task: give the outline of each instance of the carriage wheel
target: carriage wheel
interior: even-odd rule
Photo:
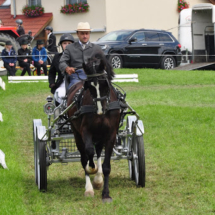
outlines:
[[[135,181],[137,186],[145,187],[145,157],[144,146],[143,135],[139,136],[136,135],[134,131],[132,141],[132,151],[134,167]]]
[[[129,156],[128,162],[129,172],[129,176],[131,180],[135,180],[134,167],[134,165],[132,155],[132,148],[131,150],[132,142],[132,137],[127,137],[128,144]]]
[[[129,176],[131,180],[135,180],[134,167],[134,165],[132,153],[132,138],[131,136],[127,136],[126,141],[127,141],[128,153],[128,162],[129,172]],[[137,120],[135,116],[128,116],[127,120],[126,129],[127,132],[130,133],[132,132],[132,127],[133,121]]]
[[[33,133],[34,149],[34,161],[35,177],[35,183],[38,184],[38,180],[36,179],[38,179],[37,172],[38,172],[37,167],[38,163],[37,165],[37,154],[36,156],[37,150],[37,126],[41,126],[42,124],[42,123],[41,119],[34,119],[33,122]]]
[[[38,179],[38,189],[41,191],[47,191],[47,173],[46,156],[46,143],[41,141],[38,141],[37,144],[37,154],[36,152],[37,157],[37,161]]]

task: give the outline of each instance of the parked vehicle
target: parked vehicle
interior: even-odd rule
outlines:
[[[100,45],[106,56],[114,68],[131,67],[158,67],[164,69],[172,69],[175,67],[180,65],[181,61],[181,46],[174,36],[169,32],[161,30],[141,29],[137,30],[120,30],[111,32],[107,34],[94,43]]]

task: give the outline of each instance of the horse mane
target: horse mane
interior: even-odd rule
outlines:
[[[104,54],[101,52],[96,52],[98,53],[94,53],[91,58],[89,58],[87,63],[82,65],[84,66],[83,67],[86,72],[87,68],[89,68],[93,66],[93,63],[95,63],[97,67],[98,66],[100,71],[101,71],[105,70],[107,73],[108,80],[112,81],[115,75],[115,72],[114,74],[113,69],[111,65],[108,61]]]

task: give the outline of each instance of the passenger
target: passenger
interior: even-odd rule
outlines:
[[[47,41],[48,43],[46,47],[49,52],[54,52],[54,53],[58,52],[56,44],[56,36],[51,32],[53,32],[53,28],[51,26],[47,26],[45,29],[45,31],[47,35]]]
[[[49,79],[49,86],[51,89],[51,91],[54,95],[56,103],[56,105],[59,105],[61,102],[62,104],[62,97],[64,97],[66,93],[65,88],[65,84],[64,77],[60,70],[59,69],[59,63],[60,59],[63,54],[66,47],[69,44],[74,43],[74,39],[72,35],[70,34],[63,34],[61,37],[58,45],[61,45],[61,47],[63,51],[62,53],[56,53],[52,62],[48,77]],[[58,76],[57,81],[56,79],[56,75]]]
[[[61,72],[65,72],[69,74],[70,76],[70,81],[69,88],[74,84],[80,81],[78,77],[78,76],[82,79],[86,79],[86,76],[83,70],[82,65],[87,62],[88,58],[91,58],[94,52],[100,52],[102,53],[100,46],[94,44],[89,41],[90,37],[90,33],[91,31],[89,23],[87,21],[86,23],[80,22],[77,27],[77,35],[79,39],[79,41],[74,43],[67,46],[60,60],[59,69],[60,67]],[[77,72],[79,75],[76,74]],[[76,69],[76,73],[75,72]]]
[[[23,67],[23,72],[22,70],[21,76],[24,76],[27,70],[29,76],[31,76],[30,63],[31,65],[31,52],[27,47],[28,42],[26,40],[22,40],[21,43],[21,47],[18,51],[18,56],[19,66],[22,67]]]
[[[10,76],[15,76],[16,70],[15,68],[16,64],[17,58],[14,48],[13,49],[11,41],[6,41],[5,49],[2,50],[2,59],[4,63],[4,66],[7,70]]]
[[[24,22],[20,19],[18,19],[16,20],[17,26],[17,33],[20,35],[18,36],[25,35],[25,31],[22,25],[23,23]]]
[[[37,75],[39,76],[41,75],[40,70],[42,66],[45,75],[47,75],[47,69],[46,65],[47,57],[47,53],[44,47],[44,42],[41,40],[37,40],[37,44],[36,45],[33,49],[32,54],[32,60],[34,61],[34,65],[37,69]]]

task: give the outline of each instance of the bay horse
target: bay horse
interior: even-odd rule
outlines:
[[[67,103],[68,107],[74,100],[74,96],[78,89],[82,88],[81,97],[79,94],[80,101],[68,111],[68,117],[72,118],[71,121],[71,125],[74,135],[77,147],[81,155],[81,161],[85,174],[86,181],[85,192],[85,196],[94,196],[94,189],[101,189],[103,185],[102,198],[103,202],[111,202],[112,200],[109,194],[109,175],[111,171],[111,167],[110,160],[114,145],[116,141],[116,136],[119,128],[120,116],[120,107],[118,103],[117,95],[111,83],[114,76],[113,70],[109,63],[103,54],[98,53],[88,60],[87,64],[83,63],[83,68],[88,78],[83,82],[79,82],[74,89],[70,90],[67,94],[68,96]],[[105,151],[105,157],[102,165],[101,154],[104,147]],[[89,175],[90,174],[96,174],[93,181],[93,187]],[[95,164],[93,159],[95,151],[97,156],[97,165]],[[104,176],[104,182],[103,179],[103,174]]]

